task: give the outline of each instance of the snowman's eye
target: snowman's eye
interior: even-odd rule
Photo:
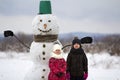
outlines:
[[[42,20],[39,21],[42,22]]]
[[[48,20],[48,22],[51,22],[51,20]]]

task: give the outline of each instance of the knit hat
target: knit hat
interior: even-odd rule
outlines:
[[[52,14],[51,8],[51,4],[50,0],[42,0],[40,1],[39,10],[39,14]]]
[[[61,52],[62,48],[59,44],[55,44],[53,47],[53,51],[56,51],[58,48]]]
[[[75,43],[79,43],[77,44],[81,45],[81,41],[77,38],[74,38],[73,42],[72,40],[72,45],[74,45]]]
[[[63,58],[62,54],[57,55],[57,54],[54,53],[55,50],[59,49],[61,52],[62,53],[62,48],[59,44],[55,44],[53,47],[53,52],[51,54],[51,57],[53,57],[58,59]]]

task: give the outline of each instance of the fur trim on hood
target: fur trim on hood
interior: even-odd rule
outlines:
[[[62,53],[61,53],[58,55],[53,52],[51,53],[51,57],[58,59],[64,58],[63,57]]]

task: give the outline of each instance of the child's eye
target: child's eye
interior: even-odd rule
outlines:
[[[51,22],[51,20],[48,20],[48,22]]]
[[[42,22],[42,20],[39,21]]]

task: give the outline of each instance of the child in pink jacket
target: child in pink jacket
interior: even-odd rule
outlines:
[[[48,78],[48,80],[66,80],[66,63],[62,55],[62,50],[60,45],[59,44],[55,44],[53,47],[53,50],[52,55],[49,61],[49,65],[50,71]]]

